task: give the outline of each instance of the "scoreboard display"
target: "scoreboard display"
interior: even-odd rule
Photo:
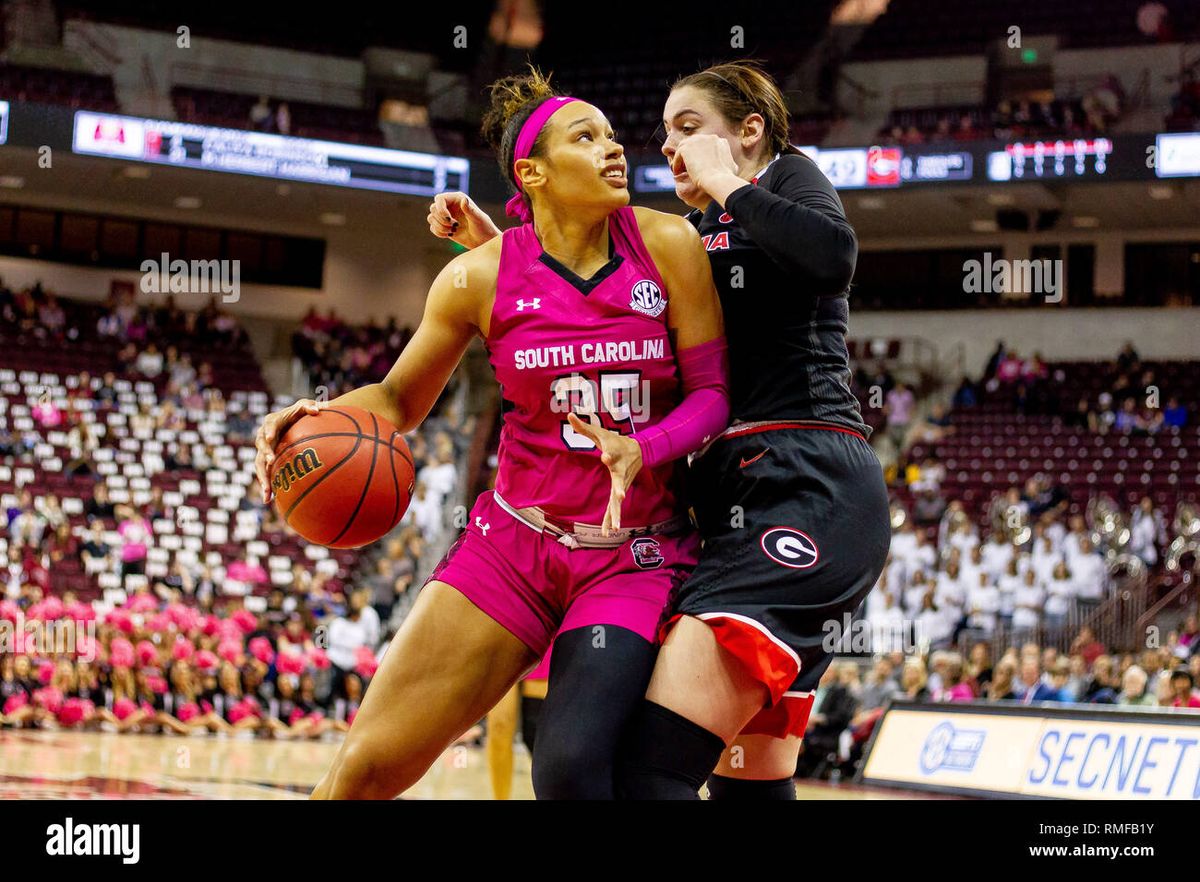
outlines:
[[[837,190],[902,188],[960,184],[1077,183],[1150,180],[1168,177],[1200,177],[1200,133],[1170,133],[1016,142],[927,143],[914,145],[824,148],[809,146],[798,148],[812,159]],[[638,192],[663,192],[673,189],[673,181],[665,166],[638,166],[633,185]]]
[[[1029,180],[1067,178],[1101,178],[1108,172],[1110,158],[1113,152],[1113,142],[1106,138],[1019,142],[1007,145],[1003,150],[989,153],[987,164],[987,179],[994,181]]]
[[[426,196],[449,190],[469,191],[469,160],[462,158],[169,121],[78,111],[74,118],[72,149],[74,153],[212,171],[238,173],[291,181],[315,183]]]

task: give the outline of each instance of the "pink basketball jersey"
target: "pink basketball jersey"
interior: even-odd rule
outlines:
[[[666,323],[667,290],[639,233],[633,208],[624,206],[608,217],[612,259],[590,279],[583,280],[544,252],[531,223],[504,232],[495,300],[486,346],[504,397],[496,490],[513,507],[537,506],[564,520],[601,524],[608,503],[612,482],[594,443],[571,428],[566,415],[572,410],[586,422],[593,413],[605,428],[627,435],[660,421],[681,399],[680,382]],[[644,526],[670,517],[679,510],[674,478],[676,462],[641,470],[628,491],[622,509],[622,527]]]

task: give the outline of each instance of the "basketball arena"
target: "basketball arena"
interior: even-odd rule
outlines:
[[[275,2],[254,5],[2,0],[0,16],[0,785],[3,800],[634,799],[932,801],[1197,799],[1200,789],[1200,411],[1200,6],[1190,0],[853,0],[596,8],[552,0],[358,6],[303,15]]]

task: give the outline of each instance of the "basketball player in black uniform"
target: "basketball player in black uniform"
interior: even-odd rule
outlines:
[[[700,562],[677,596],[649,690],[625,740],[618,783],[621,795],[632,798],[698,798],[699,786],[708,778],[710,799],[795,799],[793,775],[817,684],[833,658],[829,624],[858,609],[883,568],[890,541],[887,494],[880,467],[851,389],[847,349],[848,289],[857,257],[857,240],[828,178],[788,142],[787,110],[776,85],[754,64],[739,62],[716,66],[676,81],[666,104],[664,153],[675,171],[676,188],[705,244],[724,312],[730,362],[733,424],[693,458],[688,492],[704,544]],[[493,234],[490,220],[461,194],[436,198],[429,219],[432,231],[472,247]]]

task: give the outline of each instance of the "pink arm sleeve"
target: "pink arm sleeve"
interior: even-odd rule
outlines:
[[[684,394],[683,400],[659,422],[630,436],[640,445],[644,467],[654,467],[686,455],[702,447],[704,443],[727,426],[730,416],[728,385],[727,343],[723,336],[678,352],[677,357]]]

